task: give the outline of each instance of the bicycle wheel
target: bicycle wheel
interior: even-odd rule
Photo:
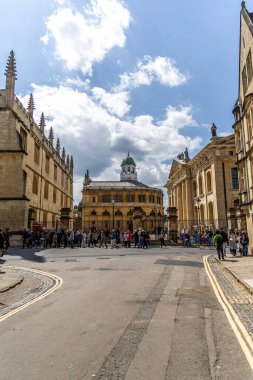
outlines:
[[[199,247],[201,250],[205,249],[205,245],[204,244],[200,244]]]

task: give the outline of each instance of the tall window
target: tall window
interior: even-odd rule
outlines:
[[[209,170],[206,175],[207,191],[207,192],[211,192],[212,190],[212,184],[211,173]]]
[[[20,131],[20,143],[21,147],[25,152],[27,149],[27,134],[23,128],[21,128]]]
[[[134,202],[135,200],[134,194],[128,193],[126,195],[126,201],[129,202]]]
[[[197,197],[197,185],[195,180],[193,183],[193,196],[194,198]]]
[[[47,199],[48,199],[48,193],[49,185],[47,181],[45,181],[44,186],[44,198]]]
[[[247,90],[247,84],[248,86],[247,81],[246,67],[244,66],[243,70],[242,71],[242,78],[243,90],[244,94],[245,94]]]
[[[248,140],[250,141],[252,138],[252,129],[251,116],[251,112],[248,112],[246,115],[247,128]]]
[[[249,84],[252,78],[252,73],[253,75],[252,68],[252,64],[251,49],[248,54],[246,62],[247,70],[248,80],[248,84]]]
[[[122,202],[123,200],[122,195],[120,194],[115,194],[114,198],[115,200],[115,202]]]
[[[58,165],[54,164],[54,180],[57,181],[57,166]]]
[[[145,194],[139,194],[139,202],[141,202],[145,203],[146,202],[146,198]]]
[[[41,163],[40,162],[40,149],[39,145],[35,143],[34,146],[34,162],[37,164]]]
[[[231,171],[232,185],[232,189],[239,189],[238,175],[238,171],[237,168],[232,168]]]
[[[50,157],[46,155],[45,165],[45,169],[46,173],[49,173]]]
[[[102,202],[105,203],[110,203],[112,199],[110,195],[102,195]]]
[[[65,185],[64,184],[64,172],[61,172],[61,186]]]
[[[53,203],[56,203],[57,196],[57,192],[55,186],[53,189]]]
[[[33,176],[33,182],[32,191],[34,194],[38,194],[38,183],[39,179],[37,175],[35,173]]]

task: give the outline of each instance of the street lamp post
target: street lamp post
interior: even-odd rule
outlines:
[[[115,202],[115,198],[113,195],[112,200],[112,207],[113,221],[113,230],[115,226],[114,225],[114,212]]]
[[[201,199],[199,197],[196,199],[197,211],[198,225],[198,229],[200,233],[200,207]]]

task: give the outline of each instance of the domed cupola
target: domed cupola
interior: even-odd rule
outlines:
[[[122,160],[121,168],[122,168],[120,180],[122,181],[131,180],[137,181],[137,177],[136,166],[134,159],[129,155],[129,151],[128,154],[126,158]]]

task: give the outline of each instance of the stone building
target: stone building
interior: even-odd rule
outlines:
[[[45,118],[43,112],[38,126],[34,120],[33,115],[35,107],[32,93],[30,97],[28,106],[26,110],[15,94],[16,67],[14,54],[12,50],[9,57],[5,73],[6,77],[6,83],[5,88],[0,90],[0,212],[0,227],[9,227],[13,234],[14,241],[24,228],[30,228],[37,226],[48,228],[53,228],[63,225],[71,228],[71,211],[73,207],[73,157],[66,156],[65,149],[60,147],[60,142],[58,138],[54,147],[54,136],[52,126],[47,139],[45,135]]]
[[[236,152],[239,178],[239,208],[237,212],[240,223],[239,228],[243,229],[247,229],[249,236],[250,244],[250,248],[253,249],[253,160],[253,79],[252,81],[253,73],[252,61],[253,47],[253,13],[248,12],[245,5],[245,1],[243,1],[240,17],[240,36],[239,59],[239,77],[238,96],[233,111],[235,121],[233,126],[235,133]]]
[[[216,133],[216,127],[214,123],[212,126],[212,137],[210,143],[203,148],[194,158],[190,159],[187,150],[174,159],[171,168],[168,181],[165,186],[168,193],[168,222],[171,238],[175,238],[175,235],[184,230],[190,231],[220,228],[220,227],[229,228],[237,226],[236,211],[239,203],[238,186],[238,174],[236,163],[234,134],[224,137],[218,137]]]
[[[151,233],[157,234],[163,227],[163,192],[159,189],[150,187],[138,181],[137,177],[136,166],[134,159],[128,155],[121,164],[121,170],[120,181],[92,181],[89,176],[89,171],[86,173],[83,186],[82,209],[82,228],[87,231],[90,230],[100,230],[118,228],[121,230],[132,230],[142,227]]]

